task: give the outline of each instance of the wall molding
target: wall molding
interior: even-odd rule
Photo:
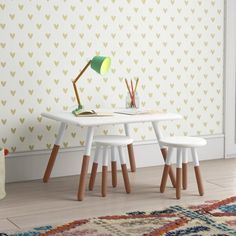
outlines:
[[[236,99],[235,95],[236,89],[236,26],[235,21],[236,23],[236,17],[235,13],[236,9],[236,0],[226,0],[225,3],[225,22],[224,29],[225,27],[224,38],[224,79],[225,77],[224,84],[224,116],[225,150],[225,157],[230,158],[233,156],[236,157],[236,103],[235,99]]]
[[[14,182],[32,180],[41,179],[44,173],[50,153],[50,150],[38,150],[40,151],[24,152],[14,153],[7,157],[6,162],[6,182]],[[76,175],[80,174],[82,155],[83,157],[83,147],[75,147],[71,148],[61,149],[59,153],[53,170],[52,177]],[[163,161],[156,140],[150,140],[148,141],[140,141],[134,143],[134,149],[136,157],[136,163],[138,168],[143,167],[155,166],[159,165],[163,165]],[[218,135],[202,136],[207,140],[208,144],[204,147],[199,149],[199,154],[200,160],[205,160],[220,159],[224,158],[224,134],[220,134]],[[92,154],[95,152],[93,147]],[[92,160],[90,163],[90,170]]]

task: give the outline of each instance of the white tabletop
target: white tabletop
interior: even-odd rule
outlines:
[[[145,114],[133,115],[129,115],[114,113],[110,116],[87,117],[76,117],[70,112],[49,112],[40,114],[44,117],[54,120],[67,123],[68,124],[72,124],[80,126],[97,126],[101,125],[118,124],[132,123],[149,122],[156,121],[175,120],[180,119],[183,117],[181,115],[173,113],[159,113]],[[102,112],[114,112],[114,110],[99,110]]]

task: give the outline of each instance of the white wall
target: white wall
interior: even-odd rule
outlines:
[[[78,86],[84,105],[88,107],[119,107],[124,106],[126,93],[124,79],[140,78],[140,85],[138,91],[142,108],[154,108],[162,111],[177,112],[183,115],[184,119],[180,121],[163,123],[162,128],[166,135],[180,134],[185,135],[217,135],[223,133],[223,61],[224,1],[129,1],[75,1],[71,0],[63,1],[28,1],[0,1],[0,53],[1,57],[0,64],[0,145],[10,149],[12,157],[9,158],[8,165],[11,170],[17,168],[22,171],[24,161],[21,153],[29,152],[36,153],[51,149],[59,126],[54,122],[41,118],[40,112],[58,110],[71,111],[75,103],[71,79],[75,78],[87,61],[96,54],[107,55],[112,58],[112,69],[104,78],[90,70],[86,71]],[[85,128],[69,127],[63,143],[64,148],[80,147],[84,145],[85,133]],[[132,135],[136,141],[148,142],[154,139],[154,133],[150,125],[139,124],[132,127]],[[100,127],[99,134],[124,133],[123,126]],[[27,156],[26,158],[32,166],[32,173],[36,171],[39,158]],[[11,179],[16,179],[13,173]]]

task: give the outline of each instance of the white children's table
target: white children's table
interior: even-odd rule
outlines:
[[[130,136],[130,131],[129,124],[136,123],[151,122],[154,129],[157,140],[158,142],[162,136],[161,132],[158,126],[160,121],[174,120],[181,119],[181,115],[172,113],[156,113],[148,114],[130,115],[114,113],[110,116],[104,116],[82,117],[76,117],[70,112],[50,112],[46,113],[42,113],[42,116],[56,121],[60,122],[60,125],[57,137],[49,159],[48,163],[43,179],[45,183],[49,180],[59,148],[63,138],[67,124],[83,127],[87,127],[87,134],[83,159],[80,177],[77,197],[79,201],[82,201],[84,197],[86,182],[86,178],[88,170],[89,161],[91,153],[91,149],[93,141],[94,131],[97,126],[106,125],[124,124],[125,132],[127,136]],[[133,147],[131,143],[128,147],[129,158],[132,172],[136,171],[135,161],[133,151]],[[169,173],[173,186],[175,186],[175,178],[171,168]],[[166,159],[167,153],[167,149],[163,147],[160,147],[162,154],[164,159]],[[112,112],[114,111],[108,110],[101,110],[101,112]]]

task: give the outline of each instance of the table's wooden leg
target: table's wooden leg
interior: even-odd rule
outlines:
[[[79,201],[82,201],[83,200],[86,184],[86,180],[88,169],[89,162],[90,156],[84,155],[83,158],[82,166],[81,171],[79,183],[79,187],[78,194],[77,196]]]
[[[172,183],[172,185],[175,189],[176,183],[176,181],[174,172],[171,165],[170,167],[169,165],[169,173],[168,173]],[[167,153],[168,149],[166,148],[161,148],[161,151],[164,161],[166,161],[167,155]]]
[[[53,148],[48,162],[47,167],[44,174],[43,181],[44,183],[48,182],[49,179],[55,162],[60,146],[61,141],[63,138],[65,132],[66,126],[66,124],[65,123],[61,123],[59,130],[58,135]]]
[[[89,127],[87,133],[86,144],[85,151],[85,155],[83,156],[83,160],[81,170],[80,178],[79,182],[79,186],[77,195],[77,199],[80,201],[82,201],[84,197],[85,190],[86,184],[86,180],[88,169],[89,162],[91,151],[92,144],[93,140],[94,131],[94,127]]]
[[[158,122],[152,122],[152,126],[153,126],[156,137],[158,142],[159,142],[160,138],[161,140],[162,134],[158,126]],[[175,177],[172,167],[170,166],[169,170],[169,174],[173,187],[177,186],[176,185]],[[163,147],[160,147],[160,148],[164,161],[166,161],[167,153],[167,149]]]
[[[58,152],[58,151],[60,147],[59,145],[54,144],[54,146],[51,153],[47,166],[47,167],[44,174],[43,181],[44,183],[48,182],[49,179],[54,165]]]
[[[130,165],[131,172],[136,172],[136,164],[134,155],[133,144],[128,144],[130,145],[127,145],[128,152]],[[125,129],[126,136],[130,136],[130,129],[128,124],[126,124],[124,125]]]
[[[170,167],[172,166],[165,164],[162,176],[160,188],[160,192],[163,193],[165,190],[167,180]]]

